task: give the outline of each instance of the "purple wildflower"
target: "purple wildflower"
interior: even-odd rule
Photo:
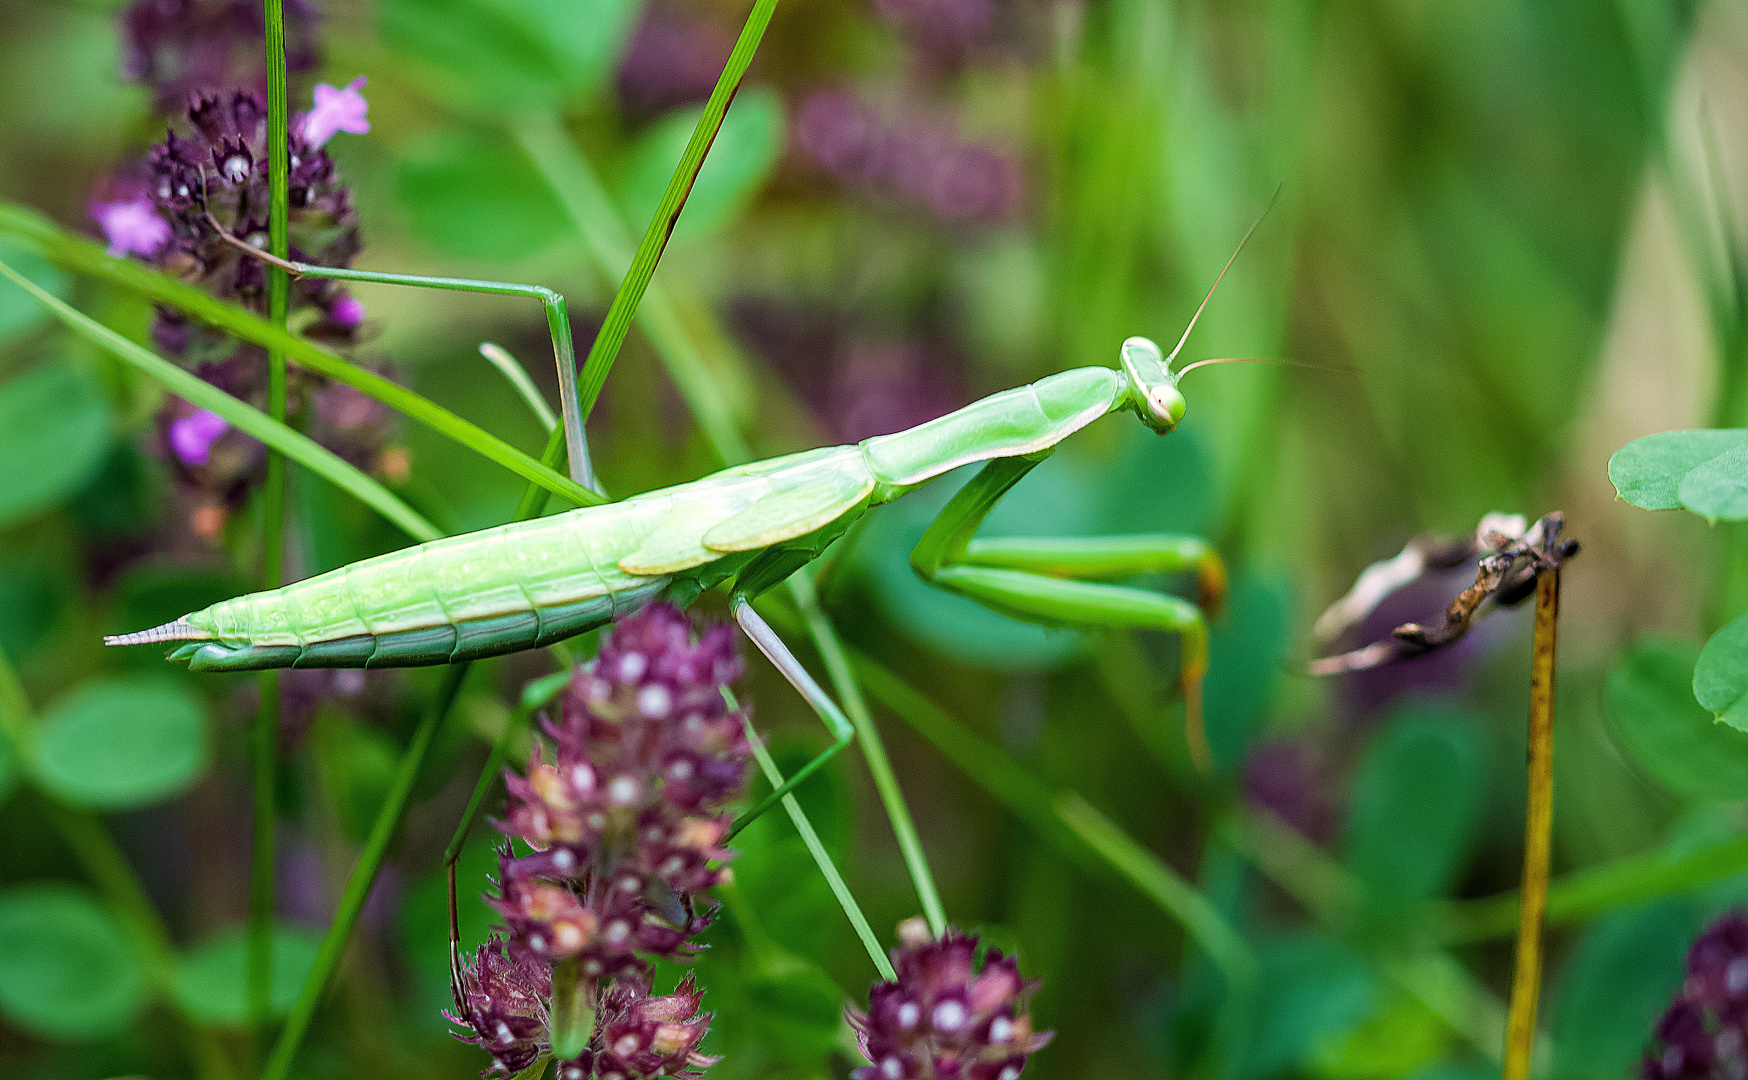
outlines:
[[[717,626],[697,636],[681,611],[663,602],[619,622],[590,666],[578,669],[564,695],[561,718],[541,724],[553,745],[550,759],[538,743],[523,776],[507,775],[508,807],[499,829],[534,850],[518,858],[507,843],[500,853],[498,893],[485,900],[503,918],[506,955],[529,958],[578,980],[578,990],[596,1010],[596,1027],[585,1054],[560,1066],[560,1077],[637,1077],[690,1075],[713,1060],[696,1053],[710,1017],[698,1015],[700,995],[689,978],[671,996],[650,996],[649,959],[685,960],[698,949],[691,941],[713,919],[714,907],[700,911],[693,895],[720,881],[732,852],[721,846],[732,818],[723,808],[742,786],[748,750],[741,716],[726,709],[720,689],[743,671],[731,626]],[[475,1024],[470,1004],[468,1021],[481,1041],[501,1038],[495,1013]],[[512,1024],[512,1043],[532,1046]]]
[[[1339,815],[1332,799],[1332,786],[1324,764],[1318,757],[1311,744],[1301,739],[1279,738],[1258,743],[1250,752],[1243,766],[1243,788],[1247,800],[1269,811],[1308,838],[1321,843],[1333,835]]]
[[[135,254],[151,258],[171,239],[171,227],[156,211],[151,200],[142,197],[121,201],[91,204],[90,213],[104,233],[108,243],[107,253],[113,257]]]
[[[336,326],[345,330],[355,330],[364,320],[366,313],[365,305],[358,299],[348,294],[342,294],[336,298],[327,311],[328,320]]]
[[[627,45],[618,73],[619,97],[625,110],[636,117],[650,117],[680,105],[704,101],[710,94],[734,43],[734,34],[717,21],[651,4],[647,6]]]
[[[443,1014],[452,1022],[469,1026],[475,1034],[458,1036],[462,1041],[481,1046],[492,1054],[493,1064],[484,1073],[485,1077],[512,1076],[526,1069],[550,1049],[547,1004],[552,988],[551,967],[541,959],[508,947],[500,937],[493,935],[471,961],[462,961],[457,999],[463,1015]]]
[[[170,422],[168,433],[168,438],[171,449],[179,459],[190,465],[203,465],[207,463],[213,443],[229,429],[229,424],[223,418],[208,410],[201,410]]]
[[[152,86],[159,111],[174,112],[186,107],[191,96],[243,87],[265,91],[264,22],[262,6],[254,0],[136,0],[119,15],[125,77]],[[310,0],[285,0],[287,71],[295,75],[317,67],[316,31],[319,15]]]
[[[321,148],[338,132],[343,131],[353,134],[369,133],[370,127],[367,117],[368,103],[359,91],[366,83],[365,76],[359,76],[342,90],[324,82],[317,84],[313,93],[314,103],[312,109],[302,118],[301,131],[303,139],[312,148]]]
[[[1643,1080],[1739,1080],[1748,1073],[1748,961],[1748,915],[1732,911],[1718,918],[1693,944],[1687,958],[1687,978],[1680,993],[1657,1024],[1641,1065]]]
[[[1017,1080],[1029,1055],[1049,1043],[1052,1032],[1034,1033],[1025,1004],[1040,981],[1022,979],[1016,962],[993,949],[987,953],[980,971],[974,965],[978,938],[951,929],[939,940],[932,938],[921,919],[910,919],[899,926],[900,947],[890,953],[898,981],[877,983],[870,992],[867,1012],[846,1006],[845,1016],[856,1032],[862,1053],[871,1064],[852,1071],[855,1080]]]

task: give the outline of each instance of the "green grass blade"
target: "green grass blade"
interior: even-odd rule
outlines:
[[[206,409],[366,503],[421,543],[443,536],[437,528],[377,482],[304,435],[272,420],[265,414],[82,314],[23,277],[5,263],[0,261],[0,274],[30,293],[68,327],[164,385],[174,393],[198,407]]]
[[[708,152],[776,8],[777,0],[757,0],[698,120],[690,140],[650,222],[585,361],[579,391],[580,408],[585,421],[621,347],[660,258]]]
[[[598,505],[606,500],[474,424],[414,392],[323,349],[234,304],[227,303],[141,264],[108,256],[100,246],[69,235],[31,211],[0,200],[0,234],[13,235],[36,246],[46,258],[80,272],[98,276],[152,300],[176,308],[197,319],[262,348],[282,350],[302,367],[351,387],[450,438],[550,492],[579,505]]]

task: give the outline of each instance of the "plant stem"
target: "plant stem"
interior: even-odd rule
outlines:
[[[876,936],[798,802],[791,793],[783,797],[781,802],[877,969],[885,980],[896,981],[896,975]],[[784,780],[746,714],[741,713],[750,749],[766,779],[774,790],[780,788]],[[731,709],[738,710],[738,705],[725,687]]]
[[[270,668],[259,674],[259,705],[253,735],[253,827],[246,971],[248,1017],[254,1038],[260,1039],[270,1008],[272,923],[275,897],[275,803],[274,784],[279,718],[280,672]],[[283,0],[264,0],[265,44],[268,91],[269,253],[281,259],[289,258],[288,117]],[[268,447],[263,491],[262,588],[269,591],[282,585],[286,499],[286,464],[283,455]],[[270,348],[267,354],[269,381],[268,417],[278,424],[286,423],[287,373],[285,352]],[[268,266],[268,322],[284,330],[288,316],[289,278],[284,269]]]
[[[789,588],[801,611],[847,716],[851,721],[880,798],[891,825],[932,933],[938,938],[946,932],[946,921],[943,906],[912,818],[864,696],[852,673],[841,642],[819,605],[812,578],[802,571],[789,578]]]
[[[1542,934],[1547,901],[1551,849],[1553,720],[1559,586],[1558,567],[1544,571],[1538,576],[1532,668],[1528,748],[1528,795],[1525,826],[1525,853],[1515,974],[1509,1008],[1503,1080],[1529,1080],[1540,982]]]
[[[391,787],[343,893],[334,918],[321,945],[314,965],[302,988],[262,1074],[263,1080],[284,1080],[329,979],[336,970],[402,818],[415,783],[434,738],[457,695],[470,665],[463,663],[447,666],[438,693],[418,726],[398,766]]]

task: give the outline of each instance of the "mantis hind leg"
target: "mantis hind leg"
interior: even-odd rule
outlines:
[[[1034,624],[1087,629],[1146,629],[1177,633],[1182,640],[1181,669],[1186,702],[1185,741],[1200,771],[1212,771],[1212,759],[1202,719],[1201,684],[1209,663],[1206,612],[1216,613],[1223,604],[1227,574],[1212,546],[1196,538],[1162,534],[1080,538],[1008,538],[977,540],[972,538],[996,503],[1040,461],[1041,457],[993,460],[948,503],[911,554],[912,566],[925,582],[974,600],[987,607]],[[1193,570],[1199,579],[1200,607],[1181,598],[1146,589],[1107,583],[1139,574]]]
[[[851,742],[854,729],[841,709],[810,675],[779,637],[753,608],[746,594],[738,592],[731,598],[731,609],[736,620],[748,638],[809,704],[832,733],[835,742],[785,780],[760,803],[740,816],[732,825],[727,836],[732,837],[781,800]]]

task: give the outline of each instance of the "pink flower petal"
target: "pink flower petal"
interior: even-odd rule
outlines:
[[[342,90],[324,82],[314,88],[314,105],[302,122],[302,136],[310,146],[319,148],[340,131],[356,134],[366,134],[370,128],[367,118],[368,103],[359,91],[367,82],[361,75]]]

